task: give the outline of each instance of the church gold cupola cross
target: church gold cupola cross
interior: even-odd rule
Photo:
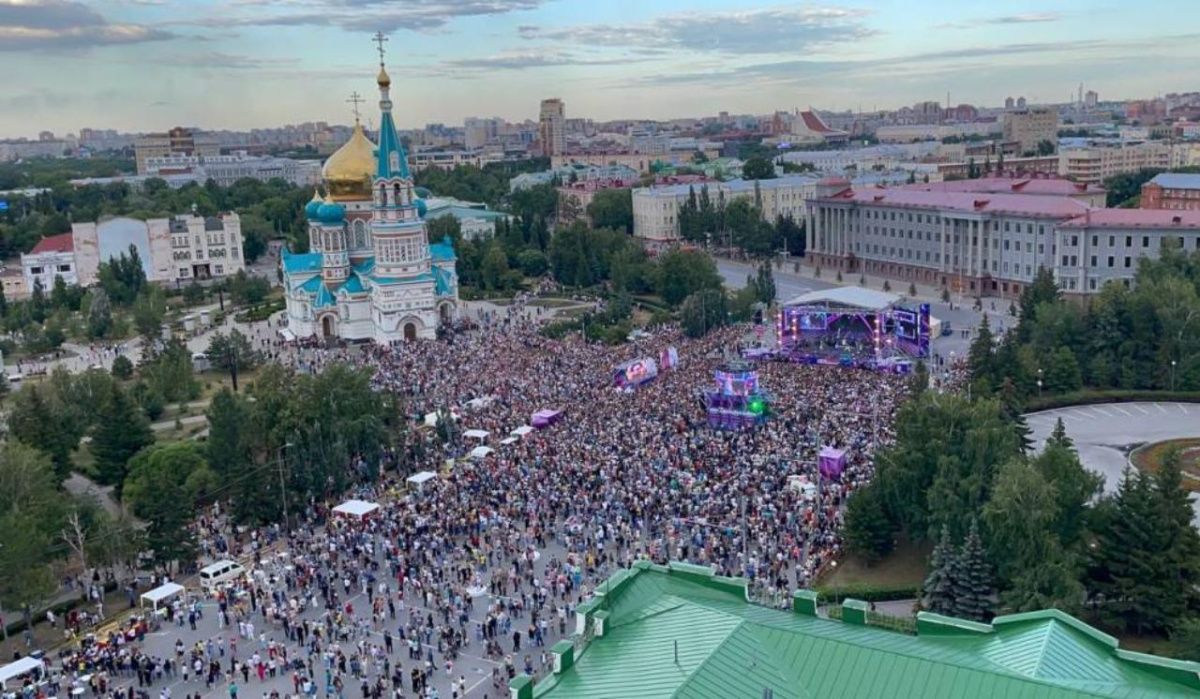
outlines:
[[[360,120],[360,115],[359,104],[365,101],[359,94],[357,91],[351,93],[350,97],[345,101],[352,104],[353,113],[355,117],[356,123]]]
[[[377,44],[377,48],[380,58],[380,66],[384,66],[384,58],[385,54],[384,43],[388,41],[388,37],[381,32],[383,31],[378,31],[373,37],[373,42]]]

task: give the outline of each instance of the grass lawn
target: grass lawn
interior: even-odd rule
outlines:
[[[1139,448],[1132,453],[1131,458],[1136,467],[1140,470],[1151,472],[1157,471],[1162,457],[1170,447],[1177,446],[1181,452],[1181,466],[1183,473],[1182,483],[1185,489],[1194,492],[1200,492],[1200,438],[1185,438],[1164,441],[1150,444]]]
[[[868,565],[860,558],[848,555],[842,559],[836,569],[825,574],[820,581],[819,586],[824,587],[857,585],[894,586],[923,584],[926,573],[926,562],[932,549],[932,544],[927,542],[915,544],[903,538],[898,541],[896,549],[888,556],[872,565]]]

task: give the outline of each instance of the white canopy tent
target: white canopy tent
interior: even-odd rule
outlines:
[[[0,687],[6,687],[9,681],[22,676],[28,673],[40,670],[44,673],[45,667],[43,660],[27,656],[6,665],[0,667]]]
[[[380,509],[380,504],[354,499],[351,499],[333,508],[333,513],[360,519],[371,513]]]
[[[160,604],[183,592],[185,588],[181,585],[173,582],[166,582],[159,586],[148,591],[140,596],[140,600],[143,607],[149,603],[153,610],[157,611]]]
[[[858,287],[837,287],[837,288],[817,290],[796,296],[782,305],[789,306],[810,306],[821,305],[831,307],[847,307],[858,308],[870,311],[882,311],[900,302],[901,296],[896,294]]]
[[[463,438],[485,440],[490,436],[490,432],[484,430],[474,429],[470,429],[463,432]]]
[[[492,448],[484,446],[480,446],[474,448],[470,453],[470,457],[473,459],[479,460],[484,458],[495,451]]]
[[[407,484],[415,490],[419,492],[423,490],[425,485],[427,482],[436,478],[436,473],[432,471],[423,471],[410,476],[406,480]]]
[[[500,445],[507,446],[520,441],[518,437],[508,437],[501,440]]]
[[[472,410],[479,410],[487,407],[494,403],[496,399],[494,396],[486,396],[473,399],[466,402],[466,407]]]
[[[527,425],[523,425],[513,430],[510,434],[516,437],[521,438],[530,433],[534,432],[534,427]]]

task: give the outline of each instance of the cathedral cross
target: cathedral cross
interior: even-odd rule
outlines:
[[[388,37],[384,35],[380,30],[374,36],[372,40],[377,44],[378,48],[377,48],[380,58],[380,65],[384,66],[384,53],[385,55],[384,43],[388,41]]]
[[[365,101],[363,99],[356,91],[351,94],[350,98],[345,101],[353,104],[353,112],[357,123],[360,119],[359,104]]]

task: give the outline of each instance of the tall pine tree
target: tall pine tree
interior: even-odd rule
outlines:
[[[1179,582],[1156,579],[1161,567],[1155,559],[1160,553],[1154,543],[1160,539],[1154,528],[1158,525],[1155,508],[1155,496],[1149,476],[1126,469],[1116,494],[1107,498],[1101,505],[1096,545],[1092,547],[1088,575],[1090,582],[1087,586],[1102,618],[1114,626],[1139,633],[1165,628],[1167,621],[1160,613],[1161,587],[1165,582],[1171,586],[1171,594],[1179,594]]]
[[[954,615],[956,611],[955,598],[955,576],[958,553],[951,542],[948,526],[942,526],[940,538],[931,555],[929,563],[929,572],[924,582],[922,592],[922,607],[937,614]]]
[[[148,421],[140,408],[117,383],[113,383],[110,394],[100,407],[91,444],[91,450],[95,460],[98,479],[103,484],[120,486],[125,476],[129,459],[140,450],[155,441]]]
[[[952,567],[952,578],[954,594],[954,616],[968,620],[985,621],[990,617],[992,608],[993,580],[978,530],[977,522],[973,520],[965,541]]]

